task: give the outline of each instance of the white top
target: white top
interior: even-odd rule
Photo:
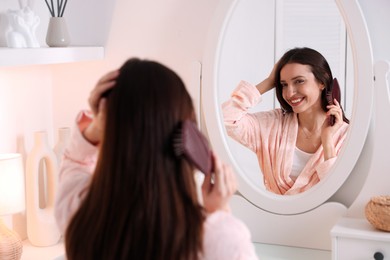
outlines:
[[[295,147],[294,155],[293,160],[292,169],[289,177],[295,181],[313,154],[305,152],[301,150],[297,147]]]

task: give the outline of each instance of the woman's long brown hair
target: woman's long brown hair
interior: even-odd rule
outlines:
[[[181,79],[171,70],[156,62],[134,59],[130,59],[122,66],[115,86],[107,95],[107,111],[105,131],[97,165],[86,197],[70,223],[65,236],[66,252],[68,260],[107,259],[115,259],[186,260],[197,259],[202,250],[204,214],[197,198],[193,169],[186,161],[175,157],[172,146],[172,135],[178,122],[187,119],[195,120],[192,101]]]

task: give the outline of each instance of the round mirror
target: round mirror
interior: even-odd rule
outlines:
[[[357,2],[340,0],[336,2],[329,0],[314,1],[308,0],[234,0],[221,3],[211,29],[203,62],[202,108],[207,131],[212,145],[216,152],[233,165],[239,177],[239,192],[252,203],[263,210],[279,214],[296,214],[308,211],[320,205],[335,193],[348,177],[362,149],[367,134],[372,103],[372,59],[371,48],[364,20]],[[266,77],[279,57],[290,48],[304,46],[316,49],[322,53],[330,64],[334,76],[338,78],[341,86],[354,86],[352,87],[342,87],[343,107],[351,120],[349,132],[336,162],[326,178],[309,190],[301,194],[284,196],[271,193],[265,190],[262,177],[255,154],[227,136],[222,117],[221,105],[229,96],[240,80],[245,80],[256,84]],[[257,106],[256,110],[267,110],[278,106],[274,93],[266,93],[261,106]]]

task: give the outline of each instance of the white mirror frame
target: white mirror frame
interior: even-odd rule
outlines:
[[[312,210],[325,202],[341,187],[348,177],[358,159],[363,147],[369,127],[373,102],[373,58],[370,40],[366,23],[359,4],[357,0],[335,0],[345,23],[351,43],[354,63],[354,78],[355,86],[352,116],[349,131],[338,158],[327,177],[311,189],[300,194],[284,196],[274,194],[254,185],[242,171],[232,156],[227,143],[227,136],[222,117],[221,106],[218,102],[218,75],[221,47],[228,22],[236,5],[241,0],[224,0],[219,4],[214,20],[211,25],[202,64],[202,80],[201,103],[206,130],[212,146],[215,151],[224,161],[229,163],[234,167],[239,183],[239,193],[246,199],[255,206],[269,212],[286,215],[303,213]]]

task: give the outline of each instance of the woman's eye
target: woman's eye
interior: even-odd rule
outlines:
[[[286,83],[281,83],[281,85],[283,88],[288,86],[288,84]]]
[[[297,84],[301,84],[305,82],[304,81],[303,79],[297,79],[296,82]]]

